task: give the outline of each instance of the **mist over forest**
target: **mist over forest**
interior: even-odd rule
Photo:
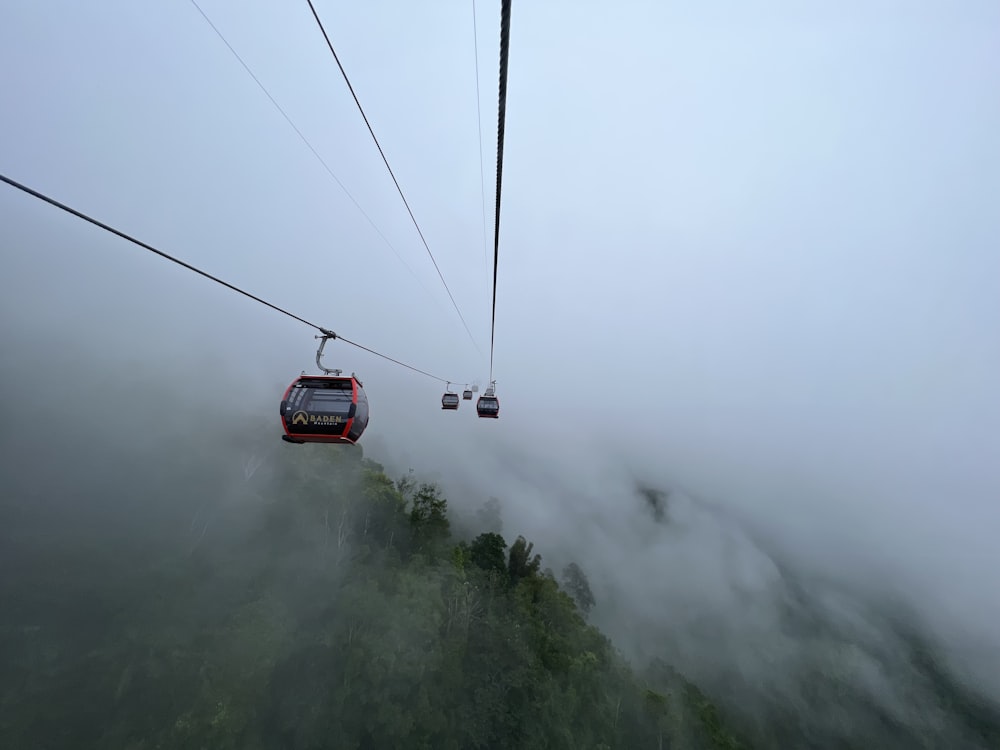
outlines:
[[[501,3],[332,3],[237,5],[215,0],[160,4],[0,3],[0,443],[0,750],[327,749],[1000,749],[1000,390],[1000,98],[1000,5],[930,0],[905,9],[858,0],[825,7],[773,2],[736,7],[650,2],[587,8],[567,0],[512,4],[501,231],[493,235]],[[298,374],[315,372],[316,333],[333,329],[324,362],[363,380],[372,418],[357,446],[291,445],[281,440],[280,396]],[[496,382],[500,419],[477,419],[474,401],[443,411],[441,391]],[[39,199],[34,189],[246,292],[246,297]]]
[[[360,446],[292,446],[280,441],[272,393],[243,384],[219,399],[188,375],[166,375],[149,366],[107,370],[98,363],[76,358],[71,374],[38,367],[52,349],[38,346],[3,366],[5,392],[44,392],[45,401],[13,400],[3,427],[2,546],[0,730],[4,747],[141,747],[207,744],[217,747],[809,747],[989,748],[1000,742],[997,694],[960,665],[960,647],[889,586],[856,586],[797,561],[733,511],[660,484],[663,474],[575,454],[579,473],[560,482],[562,466],[497,442],[483,461],[462,456],[463,470],[423,470],[399,458],[411,444],[374,428]],[[430,497],[438,504],[430,538],[413,511]],[[501,646],[536,617],[542,620],[513,652]],[[478,558],[492,533],[508,546],[484,563]],[[509,582],[517,555],[511,547],[521,536],[520,563],[537,569]],[[238,382],[236,371],[222,369],[218,381]],[[375,520],[371,513],[388,506],[396,515]],[[595,462],[603,479],[588,482]],[[477,595],[458,600],[471,583]]]

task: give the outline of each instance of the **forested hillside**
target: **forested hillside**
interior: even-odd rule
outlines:
[[[440,489],[407,476],[392,478],[358,448],[278,445],[266,460],[252,450],[221,473],[207,437],[202,447],[188,443],[162,455],[153,474],[121,455],[121,486],[106,480],[109,498],[82,497],[55,505],[23,488],[7,497],[2,509],[4,572],[0,618],[0,744],[3,748],[338,748],[747,748],[728,728],[718,709],[695,687],[662,663],[640,675],[622,659],[607,638],[585,621],[593,599],[583,569],[575,564],[555,574],[528,540],[489,531],[459,539]],[[88,486],[99,484],[101,471],[92,465]],[[127,481],[130,470],[143,480]]]

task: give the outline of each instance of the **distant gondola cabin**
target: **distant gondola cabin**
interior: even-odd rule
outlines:
[[[294,443],[318,442],[323,443],[355,444],[361,437],[369,421],[369,404],[361,383],[353,376],[303,376],[292,382],[286,391],[280,406],[282,422],[285,432],[281,439]]]
[[[494,395],[490,394],[486,394],[479,397],[477,401],[477,412],[479,417],[484,418],[498,418],[499,412],[499,399]]]

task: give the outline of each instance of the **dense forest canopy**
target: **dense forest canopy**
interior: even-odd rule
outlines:
[[[20,562],[16,575],[4,577],[1,653],[0,730],[4,747],[463,748],[514,747],[740,747],[713,704],[692,685],[664,666],[653,681],[639,677],[585,617],[594,603],[583,569],[574,563],[563,572],[565,591],[528,540],[487,531],[468,539],[455,538],[440,488],[408,476],[392,479],[358,447],[284,447],[267,459],[250,448],[225,477],[194,444],[159,455],[161,473],[142,482],[143,518],[122,513],[137,497],[127,494],[95,501],[106,516],[80,506],[62,508],[71,518],[53,517],[54,505],[6,501],[3,519],[5,559]],[[483,520],[498,519],[496,499],[482,507]],[[150,526],[153,505],[164,511]]]
[[[276,440],[273,425],[252,421],[232,432],[223,427],[122,450],[113,460],[100,444],[77,444],[73,477],[55,472],[37,483],[43,494],[8,483],[0,505],[4,570],[0,630],[0,742],[4,747],[85,748],[563,748],[936,747],[986,747],[1000,739],[996,717],[944,673],[915,636],[906,641],[914,650],[902,696],[920,702],[934,696],[932,720],[907,727],[894,707],[880,704],[849,678],[851,667],[819,654],[812,670],[795,678],[804,699],[795,705],[761,695],[754,701],[716,681],[700,688],[663,658],[631,661],[589,619],[628,618],[628,612],[602,611],[588,579],[586,556],[553,571],[528,537],[503,527],[503,498],[486,498],[457,526],[441,487],[410,472],[393,477],[361,447],[288,446]],[[806,648],[824,632],[823,611],[797,591],[782,625]],[[666,522],[665,494],[641,488],[653,525]]]

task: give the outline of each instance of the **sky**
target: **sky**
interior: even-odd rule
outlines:
[[[582,494],[623,465],[748,516],[819,567],[863,580],[873,567],[926,605],[941,627],[984,642],[1000,664],[992,622],[1000,615],[998,531],[1000,377],[1000,8],[993,2],[691,3],[515,3],[512,14],[493,372],[503,413],[496,422],[440,411],[442,384],[340,343],[329,345],[326,363],[359,373],[373,406],[366,438],[434,471],[454,471],[483,485],[538,464]],[[489,381],[490,332],[499,3],[476,2],[474,38],[472,2],[314,2],[476,344],[469,341],[306,3],[198,3],[337,176],[334,180],[191,3],[39,3],[15,0],[0,5],[0,172],[352,340],[459,384]],[[8,365],[72,370],[84,362],[124,374],[152,368],[184,385],[214,377],[274,400],[297,373],[314,369],[315,331],[5,186],[0,186],[0,345]],[[537,533],[576,511],[543,495],[521,500],[523,525]],[[106,395],[82,387],[80,399]]]

